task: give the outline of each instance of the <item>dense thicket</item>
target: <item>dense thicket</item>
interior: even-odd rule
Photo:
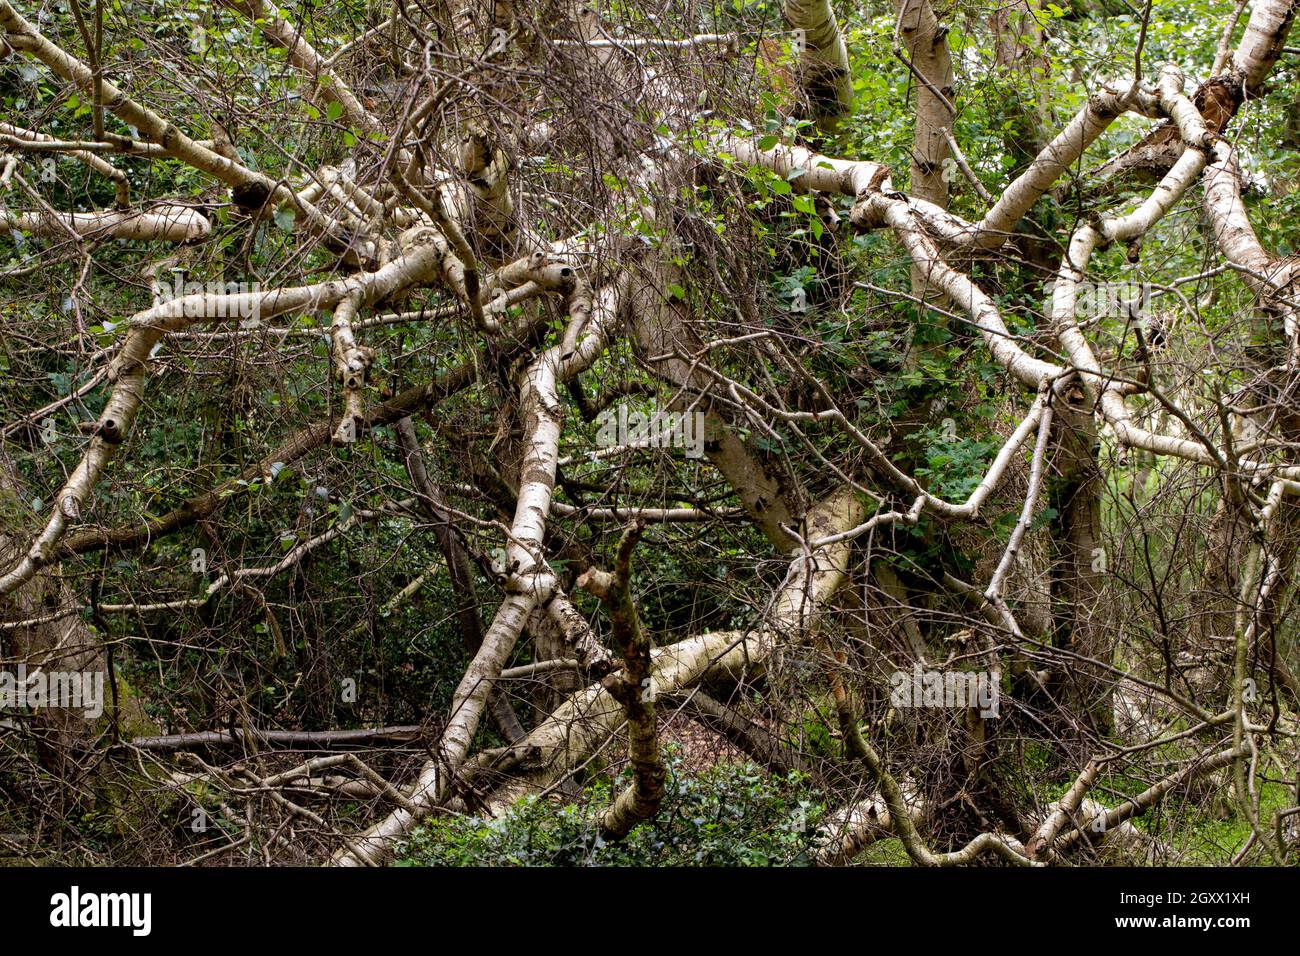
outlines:
[[[1295,296],[1300,129],[1290,0],[1038,3],[780,0],[197,2],[74,0],[0,3],[0,678],[0,858],[10,862],[575,864],[1295,864],[1298,850],[1296,551],[1300,540],[1300,317]],[[56,673],[102,688],[103,709],[29,695]]]

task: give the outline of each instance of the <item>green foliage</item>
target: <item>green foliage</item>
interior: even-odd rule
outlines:
[[[775,44],[774,59],[757,58],[753,97],[704,99],[690,119],[631,103],[625,111],[646,135],[695,157],[699,175],[661,196],[625,160],[558,145],[513,155],[512,186],[539,237],[619,242],[663,263],[672,308],[697,320],[701,343],[757,331],[779,338],[826,393],[814,390],[771,350],[714,347],[700,360],[794,411],[823,410],[827,396],[895,462],[951,502],[969,497],[1026,401],[955,305],[918,303],[909,260],[889,229],[854,236],[846,221],[853,197],[824,196],[843,220],[832,236],[795,168],[788,176],[741,165],[714,146],[718,132],[753,134],[762,150],[781,144],[889,164],[895,188],[909,189],[916,80],[893,50],[897,18],[887,3],[837,5],[851,58],[854,119],[831,133],[791,114],[781,75],[800,59],[777,0],[729,0],[702,14],[700,27],[739,33],[751,63],[758,35]],[[105,529],[135,527],[215,488],[221,505],[213,514],[133,549],[60,558],[62,575],[79,586],[94,579],[105,603],[198,598],[223,570],[271,566],[293,548],[410,489],[391,428],[344,448],[324,446],[258,477],[240,477],[306,426],[335,419],[327,313],[285,314],[238,342],[175,335],[159,346],[135,430],[87,504],[86,522]],[[173,731],[223,726],[234,698],[254,725],[315,728],[422,722],[446,713],[468,658],[443,560],[420,515],[362,523],[286,572],[220,591],[204,608],[110,619],[119,681],[138,690],[146,716]],[[616,845],[601,842],[595,821],[625,781],[593,780],[574,803],[527,799],[496,821],[464,816],[430,821],[405,847],[404,865],[803,865],[823,801],[800,778],[774,779],[750,766],[687,767],[676,752],[663,812]],[[81,427],[104,408],[108,386],[83,389],[151,297],[138,277],[159,251],[145,242],[91,242],[94,269],[18,232],[0,236],[0,270],[11,269],[0,306],[0,371],[9,423],[58,400],[53,441],[17,431],[3,443],[24,493],[0,488],[0,534],[28,537],[50,516],[55,491],[87,446]],[[339,162],[362,140],[333,95],[306,102],[312,85],[242,14],[195,0],[113,2],[108,72],[198,140],[227,123],[243,163],[297,185],[300,172]],[[985,5],[940,8],[956,72],[954,133],[983,183],[996,194],[1104,79],[1131,76],[1142,9],[1106,0],[1087,6],[1046,3],[1036,14],[1045,33],[1020,36],[1027,57],[1051,62],[1020,71],[1001,65]],[[378,352],[365,404],[464,362],[474,362],[476,385],[438,405],[434,432],[418,421],[433,477],[481,521],[462,525],[468,546],[482,552],[500,543],[498,503],[466,494],[468,452],[487,458],[513,481],[519,361],[530,348],[558,342],[566,316],[555,308],[537,342],[485,340],[459,318],[366,327],[362,340]],[[636,556],[637,611],[660,647],[709,629],[754,627],[789,565],[750,523],[653,526]],[[339,274],[289,206],[253,221],[209,177],[179,162],[112,154],[139,204],[162,197],[194,204],[214,221],[213,236],[182,254],[188,279],[293,284]],[[1154,378],[1180,402],[1242,387],[1255,373],[1248,363],[1195,361],[1277,343],[1276,324],[1231,270],[1197,279],[1158,299],[1179,325],[1176,354],[1158,357]],[[1243,199],[1263,245],[1280,256],[1300,250],[1300,122],[1293,60],[1283,62],[1230,128],[1248,179]],[[556,500],[572,505],[736,508],[735,494],[706,462],[635,452],[614,464],[591,456],[595,426],[566,409]],[[1205,545],[1171,537],[1146,515],[1146,491],[1176,473],[1172,462],[1114,467],[1113,435],[1104,432],[1105,527],[1170,594],[1169,619],[1188,620],[1177,595],[1182,555]],[[1085,171],[1139,141],[1152,122],[1123,115],[1018,227],[1055,269],[1067,233],[1087,216],[1131,211],[1150,184],[1089,190]],[[1018,516],[1018,501],[994,497],[980,523],[954,529],[931,517],[868,539],[903,576],[948,569],[973,579],[977,558],[1000,551]],[[874,482],[843,426],[825,419],[765,430],[721,400],[747,447],[808,504],[832,478],[809,449],[861,480]],[[1206,271],[1210,239],[1191,195],[1136,248],[1098,250],[1089,281],[1161,282]],[[0,111],[63,139],[86,138],[93,101],[18,52],[0,64]],[[1166,60],[1183,65],[1191,88],[1208,74],[1227,9],[1221,1],[1155,0],[1142,63],[1149,80]],[[1042,265],[1013,255],[962,262],[1027,348],[1047,357],[1057,346],[1042,305]],[[1225,863],[1251,834],[1230,800],[1183,805],[1195,859]],[[54,209],[108,208],[113,185],[62,159],[49,179],[31,156],[19,168]],[[611,385],[640,386],[625,402],[649,414],[668,394],[624,342],[612,344],[581,382],[591,398]],[[556,572],[607,559],[620,528],[581,520],[552,520],[547,556]],[[325,55],[373,19],[375,4],[303,0],[290,11]],[[840,758],[825,699],[788,702],[788,719],[807,755]],[[1133,330],[1127,316],[1100,315],[1085,330],[1105,363],[1133,374]],[[1069,784],[1058,749],[1029,740],[1022,753],[1025,773],[1051,798]],[[691,24],[646,19],[638,3],[601,8],[628,31],[670,32]],[[41,17],[42,29],[68,50],[81,51],[81,37],[55,4]],[[986,205],[961,176],[952,177],[951,211],[977,221]],[[577,127],[575,104],[545,105],[528,121]],[[1189,515],[1210,516],[1222,498],[1215,484],[1187,496]],[[1105,778],[1099,798],[1115,803],[1150,780]],[[418,309],[451,297],[422,291],[374,310]],[[343,65],[361,94],[383,62]],[[881,841],[865,855],[874,862],[906,862],[894,841]],[[501,592],[485,571],[476,582],[485,618]],[[1264,815],[1289,804],[1282,787],[1262,783]],[[571,597],[604,637],[597,601],[577,590]],[[514,705],[528,723],[531,685],[507,684]],[[474,100],[471,83],[449,100],[448,123]],[[1161,408],[1146,394],[1129,399],[1142,422]],[[1040,501],[1029,543],[1058,515]],[[192,548],[212,552],[206,573],[190,570]],[[420,589],[392,607],[387,602],[428,569]],[[360,701],[340,700],[340,681],[360,683]],[[1277,638],[1281,655],[1294,654],[1292,625]],[[1135,823],[1157,835],[1163,822],[1155,812]],[[536,652],[521,640],[513,665]],[[523,110],[490,108],[513,123]],[[111,133],[134,133],[110,114]],[[108,835],[92,815],[82,827]]]
[[[926,465],[916,467],[917,476],[929,478],[930,491],[953,502],[963,502],[973,492],[988,469],[992,454],[1001,446],[999,441],[958,436],[955,431],[955,424],[948,420],[951,431],[941,423],[940,427],[923,429],[908,436],[921,442],[925,449]]]
[[[813,835],[825,809],[798,775],[780,779],[749,765],[720,764],[702,772],[692,772],[683,766],[680,753],[670,749],[667,756],[669,771],[665,800],[656,819],[638,826],[621,842],[606,842],[599,833],[598,815],[625,781],[619,780],[613,791],[606,781],[587,786],[578,802],[560,805],[552,800],[531,797],[519,802],[499,818],[443,817],[419,829],[399,853],[399,865],[458,866],[738,866],[807,865],[811,859]]]

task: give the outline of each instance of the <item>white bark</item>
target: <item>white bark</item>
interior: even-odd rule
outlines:
[[[1263,248],[1250,222],[1240,195],[1241,174],[1234,149],[1225,141],[1217,141],[1213,148],[1215,161],[1206,169],[1204,180],[1204,204],[1211,221],[1217,244],[1227,260],[1237,266],[1245,282],[1266,301],[1275,305],[1282,314],[1290,359],[1293,364],[1300,364],[1300,317],[1295,298],[1296,263],[1293,259],[1276,260]]]
[[[57,213],[44,212],[15,214],[0,208],[0,232],[20,231],[43,237],[65,239],[70,231],[83,238],[149,241],[185,242],[204,238],[211,232],[211,225],[206,218],[191,208],[182,206],[156,206],[148,211],[132,211],[112,210],[88,213]]]
[[[592,301],[582,286],[570,300],[571,323],[590,310],[591,320],[575,351],[570,352],[558,344],[544,351],[526,370],[520,394],[527,444],[520,468],[519,494],[506,550],[510,571],[506,595],[479,649],[455,691],[450,716],[442,738],[438,759],[427,763],[407,797],[411,809],[401,808],[375,824],[336,855],[335,864],[346,866],[375,865],[392,852],[393,844],[447,796],[449,781],[468,755],[493,683],[497,680],[533,608],[550,600],[558,583],[544,556],[544,535],[554,488],[563,411],[557,384],[587,367],[600,355],[615,323],[624,289],[612,285]]]
[[[129,434],[143,402],[146,371],[153,349],[169,333],[183,330],[199,323],[232,319],[252,315],[267,318],[290,311],[313,311],[357,295],[361,304],[373,302],[409,286],[432,281],[439,257],[427,230],[411,230],[405,241],[406,255],[375,272],[346,279],[293,288],[233,294],[201,293],[163,302],[130,318],[128,332],[108,372],[114,386],[96,426],[89,448],[53,499],[54,507],[46,525],[16,565],[0,577],[0,595],[7,594],[29,579],[49,561],[71,522],[79,519],[104,469]]]
[[[794,559],[758,630],[746,632],[733,631],[706,633],[653,651],[653,694],[664,695],[690,688],[705,678],[725,677],[733,680],[761,673],[770,655],[777,647],[791,647],[807,641],[816,631],[820,616],[845,579],[851,544],[841,540]],[[624,719],[623,707],[598,683],[573,696],[519,744],[534,749],[540,767],[496,795],[493,801],[501,806],[523,794],[544,789],[567,774],[617,732]],[[855,492],[843,489],[832,494],[808,515],[809,532],[825,538],[859,523],[864,507]]]
[[[796,42],[802,41],[800,49],[803,87],[817,114],[832,120],[846,113],[852,105],[852,91],[848,51],[830,0],[785,0],[784,12],[787,23],[796,33]]]
[[[1244,34],[1233,55],[1233,65],[1242,76],[1247,91],[1255,95],[1280,55],[1298,6],[1296,0],[1255,0]]]

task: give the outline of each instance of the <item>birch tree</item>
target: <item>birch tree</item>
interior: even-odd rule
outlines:
[[[866,7],[819,0],[598,4],[465,1],[438,5],[0,3],[0,257],[4,257],[0,447],[0,671],[96,671],[111,684],[112,705],[95,718],[19,706],[3,730],[1,819],[34,826],[62,792],[109,814],[123,839],[93,851],[65,818],[76,859],[386,864],[438,819],[574,802],[607,843],[656,824],[673,775],[728,757],[801,778],[825,812],[798,828],[815,862],[843,865],[888,842],[916,866],[1196,861],[1195,820],[1220,809],[1242,827],[1224,862],[1295,862],[1296,570],[1300,343],[1291,205],[1297,179],[1289,122],[1291,0],[1149,6],[1124,22],[1052,4],[970,9],[916,0]],[[702,734],[715,753],[668,764]],[[131,847],[126,820],[149,822]]]

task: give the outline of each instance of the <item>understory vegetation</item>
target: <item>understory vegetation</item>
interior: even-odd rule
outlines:
[[[0,865],[801,866],[1292,866],[1300,862],[1300,632],[1296,608],[1300,510],[1300,49],[1290,45],[1296,0],[600,0],[341,0],[0,0]]]

